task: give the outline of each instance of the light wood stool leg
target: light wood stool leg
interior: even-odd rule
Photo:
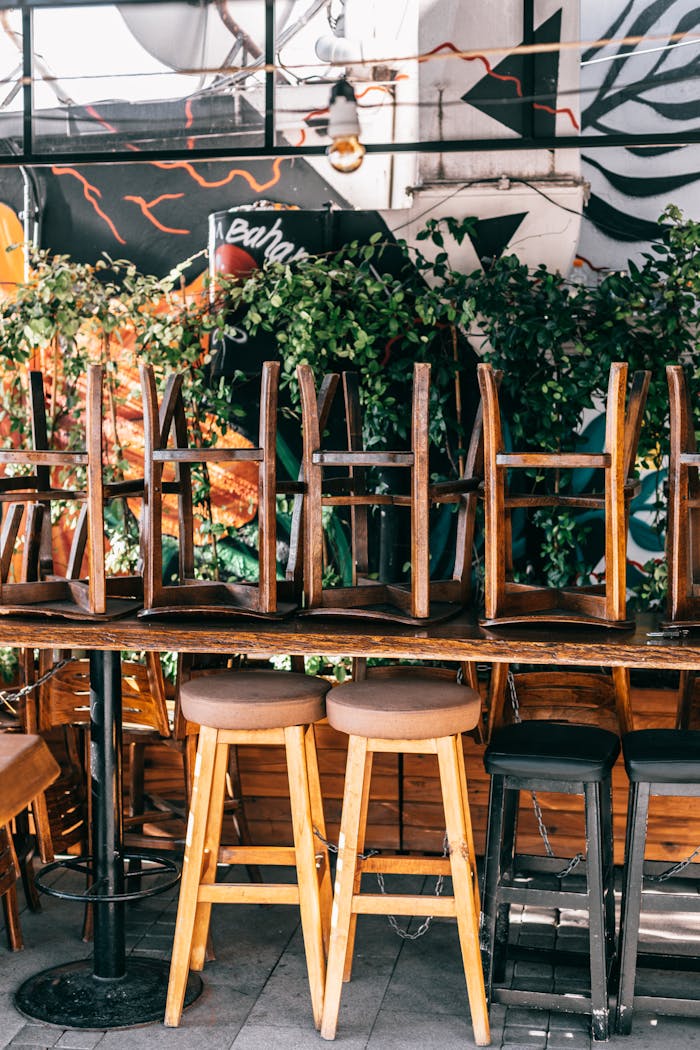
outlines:
[[[314,849],[316,857],[321,858],[318,874],[321,905],[321,917],[324,951],[327,957],[330,938],[330,920],[332,905],[332,884],[328,849],[325,843],[327,835],[318,765],[314,725],[309,725],[306,731],[305,738],[306,759],[308,775],[312,822],[322,838],[314,838]]]
[[[478,894],[476,869],[467,814],[468,799],[462,788],[458,750],[461,750],[461,738],[453,736],[437,739],[437,745],[441,784],[447,831],[458,929],[475,1041],[480,1046],[490,1044],[490,1030],[479,944],[479,917],[476,905]]]
[[[320,1029],[322,1014],[325,983],[325,957],[324,953],[320,891],[315,859],[315,839],[313,834],[308,772],[306,763],[305,726],[295,726],[284,730],[299,895],[300,913],[315,1026]]]
[[[184,857],[164,1023],[170,1027],[177,1027],[180,1023],[188,974],[203,854],[208,811],[217,746],[217,731],[203,726],[200,732],[191,806],[188,822],[185,853]]]
[[[205,834],[201,873],[199,882],[200,886],[213,884],[216,878],[218,855],[222,830],[229,745],[217,743]],[[212,906],[211,902],[198,901],[195,916],[190,957],[190,970],[202,971],[207,953],[207,946]]]
[[[368,750],[366,754],[357,846],[357,854],[364,852],[373,761],[373,753]],[[351,981],[358,913],[352,912],[350,918],[343,981],[347,982]],[[362,871],[361,865],[356,865],[353,893],[358,895],[361,889]]]
[[[367,741],[364,737],[350,736],[349,741],[338,855],[325,995],[321,1034],[324,1039],[335,1039],[346,957],[354,888],[358,838],[360,827],[367,749]]]

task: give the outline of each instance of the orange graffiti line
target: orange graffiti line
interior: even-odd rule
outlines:
[[[300,131],[300,135],[299,140],[294,144],[298,147],[302,146],[306,140],[306,131],[302,128]]]
[[[92,105],[88,105],[86,108],[86,112],[101,124],[108,131],[115,134],[117,133],[117,129],[102,117]]]
[[[185,128],[190,128],[193,122],[192,101],[191,99],[188,99],[185,104],[185,109],[186,119]]]
[[[480,60],[489,76],[502,81],[511,81],[515,86],[517,97],[523,97],[521,81],[516,76],[498,74],[494,71],[486,57],[482,55],[464,55],[451,41],[445,41],[420,57],[418,61],[425,61],[431,56],[444,49],[448,49],[457,54],[465,61]],[[544,110],[553,114],[564,113],[568,116],[576,130],[579,130],[579,125],[572,111],[568,108],[552,109],[544,105],[533,103],[533,108]]]
[[[181,193],[179,194],[164,194],[150,202],[146,202],[145,199],[139,196],[125,196],[124,200],[131,201],[137,204],[146,218],[157,228],[163,232],[172,234],[185,235],[190,234],[191,230],[172,228],[168,227],[163,224],[152,214],[151,209],[165,199],[179,199],[185,195]]]
[[[379,91],[385,93],[389,93],[389,89],[384,85],[370,85],[359,93],[356,94],[356,99],[358,100],[363,98],[367,94],[371,91]]]
[[[75,169],[70,167],[63,167],[51,166],[52,173],[56,175],[71,175],[77,179],[82,183],[85,198],[93,207],[95,211],[109,227],[117,241],[121,244],[127,243],[121,236],[112,221],[99,206],[93,194],[101,198],[101,193],[98,188],[89,183],[84,176]]]
[[[117,134],[117,129],[101,116],[93,105],[86,106],[86,112],[101,124],[109,133]],[[126,148],[136,152],[140,152],[140,148],[135,145],[130,143],[126,143]]]
[[[231,169],[223,179],[212,181],[206,180],[196,170],[190,162],[182,161],[150,161],[151,165],[167,170],[178,168],[185,170],[195,182],[204,188],[218,188],[228,184],[237,176],[241,176],[256,193],[262,192],[274,186],[280,180],[280,165],[285,158],[278,157],[274,159],[272,167],[273,175],[267,183],[260,183],[247,171],[243,169]]]
[[[580,130],[580,126],[572,110],[569,107],[555,108],[543,104],[533,103],[533,108],[545,111],[554,115],[561,114],[565,114],[568,116],[576,130]]]

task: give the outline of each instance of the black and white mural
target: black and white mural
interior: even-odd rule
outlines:
[[[586,48],[581,55],[581,79],[582,171],[590,186],[590,196],[585,209],[578,253],[595,268],[624,268],[628,259],[637,259],[657,232],[657,219],[668,203],[677,204],[689,217],[700,218],[700,145],[595,149],[588,143],[597,134],[624,132],[679,132],[700,127],[700,45],[696,39],[700,31],[700,5],[691,0],[616,0],[589,0],[581,6],[581,37],[587,40],[644,36],[650,39],[637,45],[612,45]],[[690,39],[668,40],[685,33]]]

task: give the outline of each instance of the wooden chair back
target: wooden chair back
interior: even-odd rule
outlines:
[[[634,373],[626,411],[627,363],[613,363],[610,370],[606,412],[605,446],[602,452],[529,452],[507,451],[504,443],[498,385],[493,368],[488,364],[478,364],[478,377],[482,398],[484,425],[485,574],[485,626],[541,620],[576,623],[599,623],[606,626],[631,627],[626,617],[626,559],[629,506],[640,485],[632,476],[650,376],[649,372]],[[560,587],[535,586],[513,581],[511,514],[516,507],[531,510],[543,507],[603,510],[605,526],[605,580],[604,584]],[[601,469],[605,479],[602,493],[561,493],[556,486],[546,493],[516,494],[509,492],[508,479],[510,472],[535,469],[539,472],[580,469]]]
[[[85,449],[78,451],[49,448],[43,377],[40,372],[31,371],[29,379],[31,424],[33,449],[0,449],[0,465],[27,468],[32,472],[0,478],[0,502],[8,504],[0,537],[1,564],[0,614],[28,612],[71,618],[111,619],[139,606],[142,584],[140,576],[107,576],[105,566],[106,549],[104,507],[106,501],[138,494],[143,490],[141,480],[107,483],[103,477],[102,443],[103,425],[102,396],[104,370],[101,365],[90,364],[87,371]],[[58,501],[81,504],[65,575],[55,574],[52,543],[51,506]],[[85,483],[82,487],[62,485],[56,474],[63,468],[76,468],[85,470]],[[23,543],[21,571],[17,580],[7,581],[10,567],[20,539]],[[87,573],[81,575],[85,558]]]
[[[669,624],[693,626],[700,624],[700,472],[700,460],[695,437],[695,413],[685,369],[679,365],[668,365],[666,371],[669,393],[670,421],[670,441],[668,479],[667,555],[668,569],[667,614]]]
[[[171,730],[166,701],[165,685],[158,653],[146,653],[146,664],[122,661],[122,710],[124,726],[132,730],[154,731],[162,738],[170,738]],[[71,725],[89,726],[90,722],[90,669],[88,660],[73,660],[58,671],[41,688],[38,710],[38,728],[40,732],[46,732],[58,726]]]
[[[363,617],[413,623],[440,619],[457,611],[469,601],[471,582],[471,554],[478,483],[474,470],[481,448],[478,438],[472,441],[465,475],[454,481],[431,484],[429,470],[429,414],[430,364],[414,364],[410,447],[406,450],[364,450],[358,379],[356,373],[342,373],[342,386],[345,415],[346,449],[330,450],[324,446],[324,432],[341,378],[337,373],[325,377],[317,394],[312,368],[303,364],[296,369],[302,405],[304,506],[304,590],[305,612]],[[406,507],[410,515],[410,583],[380,582],[370,574],[368,509],[373,506]],[[348,507],[350,518],[351,577],[350,585],[325,587],[323,507]],[[431,505],[445,502],[459,503],[456,554],[451,580],[431,581],[429,514]],[[370,470],[405,471],[409,476],[404,491],[371,491]]]
[[[273,616],[284,615],[293,609],[293,603],[280,601],[277,582],[276,531],[276,451],[277,405],[280,366],[278,362],[264,362],[261,376],[259,444],[253,448],[195,447],[190,443],[183,394],[184,374],[174,374],[169,377],[162,400],[159,404],[155,373],[151,365],[142,365],[140,370],[144,408],[145,502],[142,529],[144,564],[144,599],[142,615],[191,614],[211,613],[216,614]],[[195,464],[244,463],[258,464],[258,552],[259,566],[257,583],[244,580],[223,581],[198,579],[195,574],[194,509],[192,486],[192,469]],[[179,559],[178,580],[174,583],[163,582],[163,496],[169,492],[177,496],[179,531]],[[168,463],[174,468],[174,481],[164,479],[164,469]]]

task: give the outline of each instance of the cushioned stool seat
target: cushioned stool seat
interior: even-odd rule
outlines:
[[[665,729],[649,729],[628,733],[623,741],[623,751],[626,770],[630,781],[647,781],[657,783],[675,783],[700,784],[700,731]]]
[[[548,780],[578,780],[588,782],[598,780],[609,772],[620,751],[620,742],[615,734],[594,726],[536,720],[531,720],[499,728],[493,735],[484,757],[485,768],[490,773],[530,776],[545,775]]]
[[[698,887],[700,867],[697,863],[682,864],[677,870],[667,863],[644,862],[650,801],[652,796],[700,798],[700,731],[649,729],[629,733],[623,739],[623,751],[626,769],[630,780],[619,942],[620,946],[620,964],[617,1009],[617,1031],[623,1035],[630,1034],[635,1010],[643,1009],[657,1013],[700,1017],[700,999],[671,995],[677,988],[661,984],[655,977],[637,980],[637,971],[642,962],[648,967],[667,970],[669,965],[681,972],[684,966],[677,935],[674,940],[672,958],[664,954],[660,943],[655,952],[645,952],[642,960],[639,951],[640,923],[642,912],[699,914],[700,910]],[[694,943],[687,968],[695,971],[693,964],[696,952]],[[688,802],[688,814],[697,815],[697,803]],[[694,978],[678,980],[678,992]],[[662,869],[670,867],[674,878],[668,880]],[[688,935],[689,941],[695,942],[695,933],[692,927]]]
[[[359,681],[335,687],[326,699],[329,722],[333,727],[346,734],[387,739],[418,739],[441,737],[469,731],[477,724],[481,709],[481,699],[477,692],[453,682],[440,682],[437,689],[435,680],[418,674],[403,679]]]
[[[496,729],[484,756],[485,769],[491,774],[484,883],[482,946],[488,1002],[590,1014],[593,1038],[605,1040],[609,1035],[609,981],[614,955],[615,925],[612,846],[612,806],[611,771],[621,748],[617,735],[595,726],[532,720]],[[562,908],[588,911],[590,986],[583,979],[580,988],[563,991],[543,990],[541,983],[525,989],[516,974],[517,988],[504,984],[509,943],[510,905]],[[586,835],[585,889],[578,888],[566,879],[567,861],[558,857],[528,858],[517,854],[517,824],[521,790],[584,796]]]
[[[322,679],[298,673],[256,670],[227,672],[196,677],[181,686],[181,705],[184,717],[200,726],[197,759],[189,818],[164,1024],[175,1028],[180,1022],[189,970],[203,969],[213,904],[294,904],[299,905],[314,1023],[320,1027],[325,980],[325,954],[329,940],[332,891],[313,724],[325,715],[324,698],[330,684]],[[294,845],[243,846],[221,846],[229,745],[283,746],[286,758]],[[216,882],[218,865],[288,865],[296,868],[297,883]]]
[[[180,695],[182,711],[187,719],[197,724],[223,729],[261,729],[310,724],[325,716],[324,699],[330,684],[319,678],[299,673],[279,671],[254,670],[228,672],[194,678],[181,686]]]
[[[350,979],[358,914],[449,917],[456,920],[476,1045],[488,1045],[490,1034],[478,940],[479,892],[461,735],[477,727],[481,713],[480,696],[475,690],[418,670],[402,670],[397,678],[371,678],[333,688],[326,698],[329,725],[349,735],[348,753],[321,1035],[329,1040],[335,1037],[343,982]],[[375,752],[437,754],[448,847],[444,858],[363,855],[373,758]],[[453,895],[435,897],[419,894],[362,892],[362,873],[452,876]]]

